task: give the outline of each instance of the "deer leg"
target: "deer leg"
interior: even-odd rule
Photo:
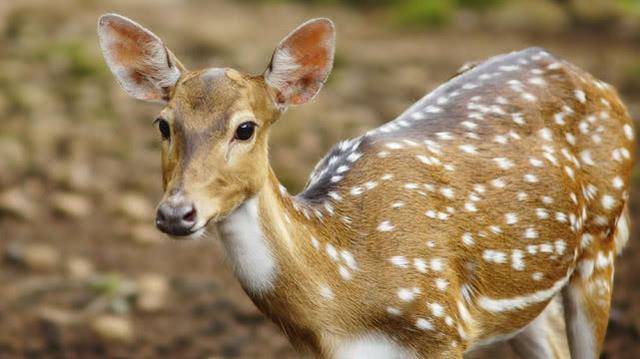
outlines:
[[[597,255],[597,259],[583,259],[579,265],[579,270],[574,274],[562,293],[565,312],[565,317],[569,346],[572,358],[598,358],[601,351],[607,327],[612,290],[613,270],[613,250],[606,257],[601,251]]]
[[[562,314],[562,304],[558,296],[552,300],[544,311],[520,333],[509,341],[514,351],[522,358],[537,358],[541,359],[554,358],[568,358],[569,356],[564,320]]]

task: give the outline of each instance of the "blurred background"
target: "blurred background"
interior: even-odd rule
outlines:
[[[161,195],[159,152],[159,136],[152,122],[160,107],[131,100],[119,89],[100,56],[95,31],[97,18],[104,12],[118,12],[136,20],[156,32],[188,67],[229,66],[252,74],[263,71],[278,40],[307,18],[325,16],[334,20],[338,33],[336,63],[330,80],[313,103],[289,110],[272,132],[271,161],[282,182],[294,193],[300,190],[313,166],[333,144],[389,121],[426,93],[451,76],[463,63],[535,45],[543,46],[617,87],[633,115],[640,113],[640,0],[414,0],[286,1],[130,0],[108,1],[86,0],[1,0],[0,5],[0,357],[166,357],[199,358],[294,357],[292,349],[276,327],[256,310],[226,267],[216,238],[187,242],[172,242],[155,230],[153,223],[154,205]],[[628,247],[616,264],[616,283],[604,358],[640,358],[640,246],[635,230]],[[631,193],[634,224],[639,222],[637,185]],[[634,184],[640,181],[637,170],[633,174]]]

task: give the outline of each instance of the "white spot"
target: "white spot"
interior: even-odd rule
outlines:
[[[496,188],[504,188],[506,184],[504,180],[499,178],[497,179],[495,179],[490,182],[491,185]]]
[[[555,249],[557,254],[559,255],[563,255],[566,249],[566,242],[563,240],[556,240],[554,243]]]
[[[387,306],[386,309],[387,313],[391,315],[398,316],[402,314],[401,310],[395,307]]]
[[[558,222],[565,223],[567,222],[567,215],[564,213],[560,212],[556,212],[556,213],[555,217]]]
[[[536,229],[532,227],[528,227],[525,231],[524,233],[524,237],[528,239],[535,239],[539,237],[539,235]]]
[[[349,268],[353,270],[357,270],[358,268],[357,264],[355,260],[355,259],[351,253],[343,249],[340,253],[342,259]]]
[[[433,315],[437,317],[442,317],[444,314],[444,309],[442,305],[438,303],[430,303],[429,306]]]
[[[452,326],[454,323],[454,321],[452,317],[448,316],[445,317],[445,322],[448,326]],[[456,341],[452,342],[452,345],[455,347]]]
[[[471,154],[477,154],[477,150],[475,146],[469,144],[459,145],[460,150],[461,150],[466,153]]]
[[[334,246],[328,243],[326,245],[326,251],[328,255],[331,259],[333,262],[338,261],[338,253]]]
[[[519,192],[518,192],[516,197],[518,201],[524,201],[528,199],[528,197],[527,193],[521,191]]]
[[[523,113],[513,113],[512,116],[512,121],[519,125],[524,125],[526,122],[522,114]]]
[[[574,135],[570,133],[566,133],[565,136],[565,137],[567,141],[570,145],[575,146],[576,144],[576,139]]]
[[[529,160],[530,164],[535,167],[542,167],[544,166],[544,162],[543,161],[536,158],[531,157]]]
[[[543,78],[539,77],[533,77],[529,79],[528,82],[534,85],[541,86],[547,85],[546,84],[546,82]]]
[[[442,187],[440,191],[442,195],[449,199],[452,199],[454,196],[454,190],[448,187]]]
[[[617,176],[613,179],[612,183],[615,189],[620,189],[624,186],[624,182],[621,177]]]
[[[435,282],[438,289],[442,291],[445,291],[449,283],[446,279],[442,278],[437,278]]]
[[[508,141],[507,137],[500,135],[496,135],[494,138],[494,142],[501,144],[507,144],[508,142]]]
[[[347,156],[347,161],[352,162],[352,163],[357,161],[362,155],[363,154],[358,152],[354,152]]]
[[[419,288],[415,287],[411,288],[400,288],[397,293],[398,298],[403,301],[408,302],[412,301],[415,299],[416,295],[420,293],[421,292]]]
[[[626,136],[628,140],[633,140],[635,136],[633,129],[629,124],[625,124],[623,127],[625,135]]]
[[[350,271],[345,267],[341,265],[339,267],[339,273],[341,277],[345,280],[350,280],[352,277]]]
[[[476,212],[477,210],[477,208],[473,202],[466,202],[464,205],[465,210],[469,211],[470,212]]]
[[[521,271],[525,269],[525,265],[523,259],[524,255],[523,251],[517,249],[512,251],[511,260],[513,269],[518,270],[516,271]]]
[[[616,200],[610,195],[603,195],[601,200],[602,204],[602,206],[605,210],[609,210],[613,208],[615,205],[616,204]]]
[[[330,300],[334,299],[334,294],[331,288],[326,285],[322,284],[324,285],[320,285],[320,295],[324,298]]]
[[[345,165],[343,165],[339,166],[336,170],[336,173],[341,174],[349,170],[349,167]]]
[[[430,265],[431,269],[437,272],[441,272],[444,268],[444,265],[441,259],[439,258],[433,258],[432,260],[431,258]]]
[[[312,235],[311,240],[312,246],[317,250],[321,249],[320,248],[320,244],[318,240],[314,237]]]
[[[434,134],[439,138],[437,139],[444,140],[451,140],[454,138],[453,135],[449,132],[438,132]]]
[[[549,243],[543,243],[539,245],[540,252],[543,253],[553,253],[554,249],[554,247]]]
[[[523,176],[525,182],[532,183],[536,183],[539,181],[536,175],[532,174],[525,174],[524,177]]]
[[[470,246],[474,244],[474,240],[471,234],[467,232],[462,235],[462,240],[465,245]]]
[[[609,253],[606,257],[602,251],[599,251],[597,255],[595,263],[595,267],[601,269],[607,267],[613,263],[613,252],[609,252]]]
[[[513,167],[514,165],[512,161],[506,158],[502,157],[498,157],[493,159],[501,169],[506,170],[507,170]]]
[[[477,124],[473,122],[469,121],[465,121],[461,122],[461,125],[471,130],[477,128]]]
[[[575,96],[578,101],[584,104],[585,102],[586,104],[586,94],[581,90],[575,90],[574,93]]]
[[[499,70],[503,71],[504,72],[510,72],[518,70],[520,67],[516,65],[501,65],[500,67],[499,65]]]
[[[378,225],[377,230],[383,232],[388,232],[394,230],[395,226],[389,222],[391,221],[385,220]]]
[[[549,218],[549,211],[544,208],[536,208],[536,216],[540,219],[545,219]]]
[[[418,318],[416,321],[416,327],[422,330],[433,330],[434,328],[433,324],[428,320],[423,318]],[[391,355],[393,356],[389,356],[389,357],[393,357],[396,355]]]
[[[594,166],[595,164],[592,158],[590,150],[582,150],[579,155],[581,160],[583,164],[591,166]]]
[[[503,252],[495,250],[489,249],[487,249],[483,251],[483,259],[488,262],[492,262],[500,264],[506,262],[506,254]]]
[[[415,258],[413,262],[413,264],[417,271],[421,272],[422,273],[426,273],[427,269],[427,265],[425,261],[424,260],[419,258]]]
[[[548,128],[542,128],[539,132],[540,137],[546,141],[552,141],[553,138],[551,130]]]
[[[408,260],[403,256],[394,256],[390,258],[389,257],[389,261],[395,266],[402,268],[407,268],[408,266]]]
[[[514,224],[518,222],[518,218],[516,214],[514,213],[506,213],[505,216],[506,223],[510,225]]]
[[[392,203],[391,207],[394,208],[401,208],[405,206],[405,203],[401,201],[397,201],[397,202]]]

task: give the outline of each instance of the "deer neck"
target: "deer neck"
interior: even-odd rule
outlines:
[[[299,213],[297,199],[289,195],[280,184],[272,170],[269,169],[267,179],[259,192],[242,204],[226,218],[218,224],[220,234],[228,258],[236,275],[244,288],[251,297],[278,296],[276,291],[288,286],[284,282],[290,281],[293,275],[297,282],[305,282],[309,270],[307,261],[310,241],[304,239],[313,236],[312,232],[313,218],[306,218]]]

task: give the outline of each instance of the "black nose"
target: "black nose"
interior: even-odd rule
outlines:
[[[158,208],[156,218],[156,225],[158,229],[165,233],[172,235],[181,236],[192,234],[192,229],[197,220],[197,213],[193,204],[189,203],[179,203],[163,202]]]

